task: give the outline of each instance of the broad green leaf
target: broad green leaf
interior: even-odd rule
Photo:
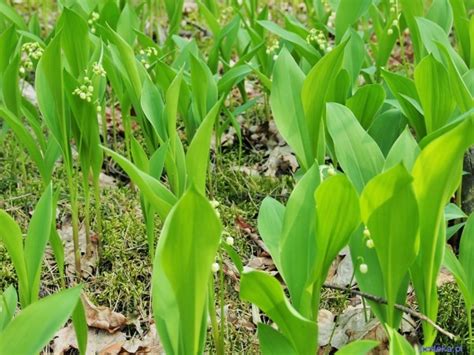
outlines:
[[[345,175],[338,175],[329,178],[322,182],[317,188],[314,194],[316,209],[316,221],[315,246],[316,253],[314,266],[312,272],[313,275],[312,282],[316,282],[317,286],[315,292],[319,293],[322,285],[326,279],[330,266],[343,247],[347,245],[352,234],[360,224],[361,220],[358,195],[352,184]],[[344,218],[341,218],[340,212],[344,209]]]
[[[58,32],[44,52],[38,64],[36,72],[35,87],[39,107],[47,126],[58,143],[65,158],[67,166],[71,164],[71,158],[69,142],[69,137],[70,133],[68,127],[65,115],[64,91],[63,76],[63,69],[61,57],[61,36]]]
[[[347,107],[334,103],[327,103],[327,120],[328,130],[334,142],[336,154],[339,163],[354,185],[357,191],[361,192],[366,183],[373,177],[382,171],[384,163],[384,157],[378,146],[362,127],[359,123],[354,115]]]
[[[211,140],[214,124],[219,113],[222,103],[222,99],[211,108],[211,109],[204,119],[197,131],[189,147],[186,155],[187,185],[194,185],[198,192],[204,195],[206,186],[206,179],[208,171],[208,166]]]
[[[53,295],[44,298],[22,310],[8,325],[0,334],[0,354],[33,354],[38,353],[46,346],[56,333],[64,324],[70,316],[79,300],[81,290],[81,286],[65,290]]]
[[[472,50],[471,46],[470,37],[470,28],[468,13],[467,15],[466,2],[463,0],[450,0],[450,2],[454,16],[454,32],[458,40],[457,42],[461,55],[466,63],[467,64],[471,63],[472,59],[470,51]]]
[[[18,298],[15,288],[11,285],[0,295],[0,335],[3,330],[9,323],[13,317],[16,311],[17,306]]]
[[[387,331],[389,336],[390,343],[389,344],[390,355],[415,355],[418,353],[406,339],[394,329],[390,327],[387,327]]]
[[[420,152],[420,149],[409,128],[407,127],[395,142],[389,152],[386,159],[384,167],[385,172],[399,163],[402,162],[405,167],[410,172]]]
[[[13,7],[10,6],[3,0],[1,1],[0,2],[0,14],[2,15],[16,26],[21,30],[27,30],[27,26],[22,17],[15,11]]]
[[[80,354],[87,354],[88,330],[88,326],[86,318],[85,310],[81,300],[79,300],[76,305],[72,314],[72,319],[77,341]]]
[[[448,34],[450,33],[453,22],[453,11],[450,4],[450,0],[433,0],[430,8],[426,16],[426,18],[436,23]]]
[[[222,227],[213,206],[192,186],[177,203],[167,218],[163,227],[155,256],[152,281],[152,301],[154,315],[160,337],[167,354],[193,354],[200,353],[204,350],[205,338],[207,331],[207,313],[209,284],[211,275],[211,264],[214,262],[221,237]]]
[[[168,140],[168,134],[167,127],[164,115],[164,105],[163,100],[157,87],[148,79],[144,83],[141,99],[141,106],[145,116],[153,127],[157,135],[162,143]]]
[[[442,135],[433,140],[422,150],[415,163],[412,174],[414,178],[414,187],[419,206],[420,216],[420,251],[411,272],[421,312],[431,318],[436,319],[438,308],[436,285],[436,279],[443,259],[446,228],[444,218],[444,207],[460,183],[462,163],[464,152],[468,147],[474,143],[474,115],[470,114],[464,121]],[[425,344],[431,344],[435,339],[436,333],[429,324],[423,323]]]
[[[367,184],[361,195],[361,210],[362,218],[370,233],[375,246],[374,248],[377,254],[382,273],[386,298],[388,303],[387,312],[387,323],[392,327],[397,328],[400,318],[395,319],[395,303],[402,288],[408,286],[403,282],[406,278],[408,271],[416,256],[419,248],[418,231],[418,207],[412,184],[412,178],[404,166],[400,164],[374,178]]]
[[[423,110],[424,109],[426,129],[428,134],[444,126],[448,121],[455,108],[455,101],[449,89],[450,88],[448,74],[443,65],[439,62],[431,54],[426,57],[416,66],[414,75],[415,77],[415,83]]]
[[[169,25],[168,32],[168,37],[170,40],[172,36],[178,32],[181,22],[183,5],[184,5],[184,0],[164,0],[166,12],[167,12]]]
[[[190,56],[191,80],[191,84],[193,96],[192,106],[196,118],[199,123],[204,119],[209,111],[215,104],[217,100],[218,92],[217,85],[208,66],[199,58],[193,55]]]
[[[259,323],[258,326],[258,332],[257,330],[259,340],[260,350],[262,355],[287,354],[292,354],[297,353],[295,349],[286,337],[277,330],[268,325],[263,323]]]
[[[286,48],[283,48],[275,63],[273,74],[272,90],[270,100],[272,110],[276,124],[280,133],[294,151],[303,169],[307,171],[312,165],[315,157],[312,152],[309,134],[306,124],[301,95],[303,84],[305,78],[303,73]]]
[[[338,42],[341,40],[347,29],[363,16],[368,10],[373,0],[340,0],[337,8],[336,15],[336,38]]]
[[[410,31],[410,37],[413,43],[415,58],[417,62],[421,60],[424,55],[424,50],[420,34],[420,30],[418,28],[416,18],[424,15],[424,7],[423,0],[400,0],[401,7],[403,15],[406,21]]]
[[[452,47],[449,40],[448,36],[441,27],[437,24],[427,19],[428,18],[418,17],[416,21],[422,40],[422,42],[427,51],[432,54],[439,61],[443,61],[437,45],[438,41],[446,48],[454,63],[459,72],[463,75],[467,72],[468,68],[462,59],[456,51]]]
[[[368,131],[369,135],[374,139],[385,157],[388,155],[390,150],[408,123],[405,117],[399,109],[390,109],[378,115],[377,115]]]
[[[438,43],[438,48],[442,57],[444,65],[446,66],[447,71],[453,98],[457,103],[462,112],[466,112],[474,107],[474,100],[471,94],[467,85],[461,76],[447,50],[442,44]]]
[[[280,261],[280,255],[281,251],[283,222],[285,211],[285,206],[276,200],[270,197],[266,197],[261,204],[258,216],[258,230],[261,237],[265,244],[268,248],[272,257],[272,259],[278,270],[282,269]]]
[[[444,211],[445,220],[448,221],[458,219],[463,219],[468,217],[457,205],[453,203],[450,203],[445,206]]]
[[[324,119],[325,113],[325,106],[328,98],[329,84],[335,80],[342,64],[344,54],[344,50],[347,44],[346,40],[328,54],[323,57],[311,70],[304,81],[301,93],[301,99],[303,106],[306,125],[311,144],[312,156],[317,158],[319,161],[323,161],[325,156],[325,146],[324,142],[325,133],[324,129],[325,125]]]
[[[13,264],[19,284],[19,295],[21,306],[26,307],[30,302],[30,285],[28,281],[28,272],[24,254],[23,241],[23,237],[20,229],[16,222],[4,211],[0,209],[0,224],[2,227],[0,230],[0,239],[4,245]]]
[[[366,131],[370,127],[377,113],[381,107],[385,99],[385,92],[382,86],[378,84],[371,84],[360,87],[352,97],[348,99],[346,105],[352,111],[363,127]]]
[[[379,342],[374,340],[358,340],[350,343],[344,346],[336,352],[336,355],[352,355],[356,354],[363,355],[367,354],[373,349],[379,345]]]
[[[316,254],[314,237],[316,229],[316,222],[314,217],[316,212],[316,207],[314,201],[314,193],[320,182],[320,174],[318,165],[315,163],[311,169],[307,171],[303,177],[295,187],[288,201],[285,211],[281,236],[281,249],[280,253],[281,267],[280,271],[288,287],[291,296],[292,302],[296,309],[304,316],[309,317],[312,312],[310,304],[311,294],[307,287],[312,275]]]
[[[468,285],[468,277],[465,270],[460,262],[452,250],[448,245],[446,249],[443,263],[446,267],[454,276],[462,294],[466,305],[466,310],[470,309],[474,302],[474,295],[470,291]]]
[[[103,150],[114,159],[129,176],[132,181],[138,186],[147,199],[153,206],[162,219],[166,218],[172,207],[176,202],[176,197],[158,180],[137,168],[134,164],[119,154],[114,152],[108,148],[102,147]]]
[[[301,316],[290,303],[286,297],[280,284],[275,278],[261,271],[247,270],[241,275],[240,292],[240,298],[256,305],[273,321],[278,325],[279,330],[288,340],[295,349],[297,354],[315,354],[317,347],[317,324]]]
[[[136,34],[134,30],[140,28],[140,21],[137,16],[135,12],[133,7],[127,2],[126,2],[121,13],[117,23],[117,32],[129,45],[133,47],[136,38]]]
[[[386,82],[393,94],[398,101],[403,112],[410,124],[415,130],[419,138],[426,136],[426,127],[424,119],[421,113],[416,108],[406,97],[419,101],[417,90],[414,82],[408,78],[388,71],[382,70],[382,76]]]
[[[27,236],[25,242],[24,250],[25,260],[30,288],[30,303],[37,301],[40,284],[40,277],[45,248],[50,237],[53,216],[52,215],[52,185],[50,184],[42,195],[36,207],[29,224]]]
[[[80,15],[69,9],[65,8],[58,21],[58,28],[61,28],[61,46],[64,52],[65,56],[70,72],[75,78],[79,78],[84,72],[89,61],[90,40],[89,39],[89,29],[86,21]]]

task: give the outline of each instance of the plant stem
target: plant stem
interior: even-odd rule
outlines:
[[[214,275],[212,274],[210,278],[209,287],[208,294],[209,292],[209,312],[211,320],[212,332],[213,336],[213,340],[217,355],[224,355],[220,348],[219,339],[219,333],[217,317],[215,308],[214,293]]]
[[[73,237],[74,253],[76,275],[79,280],[81,277],[81,261],[80,257],[79,236],[79,215],[78,211],[77,190],[76,183],[75,185],[73,171],[68,166],[67,170],[67,174],[69,187],[71,208]]]
[[[100,203],[100,187],[99,178],[94,178],[94,192],[96,221],[97,239],[97,247],[98,257],[100,261],[101,249],[101,242],[103,229],[102,222],[102,215]]]

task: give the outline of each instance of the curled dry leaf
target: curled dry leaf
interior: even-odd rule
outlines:
[[[127,318],[123,315],[113,311],[110,308],[102,306],[96,306],[89,300],[85,294],[82,294],[81,297],[85,310],[87,323],[90,327],[105,330],[110,333],[114,333],[127,324]]]
[[[328,345],[331,339],[331,335],[333,334],[334,328],[336,326],[335,321],[335,317],[333,313],[328,310],[320,309],[318,315],[318,336],[319,334],[318,340],[319,346],[324,346]]]

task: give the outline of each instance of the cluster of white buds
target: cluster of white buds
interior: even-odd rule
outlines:
[[[333,28],[335,24],[336,18],[336,12],[331,12],[331,13],[328,19],[327,26]]]
[[[28,71],[32,71],[34,67],[33,61],[38,61],[42,56],[44,51],[38,42],[27,42],[22,45],[21,49],[22,53],[21,64],[19,68],[20,75],[24,75]]]
[[[221,12],[221,14],[219,20],[220,23],[223,24],[227,23],[228,20],[232,17],[233,11],[234,11],[232,7],[225,7]]]
[[[366,227],[365,226],[363,233],[363,235],[366,240],[366,247],[370,249],[374,248],[374,242],[372,238],[371,239],[371,234],[368,228]]]
[[[106,72],[102,65],[100,63],[96,62],[92,65],[92,70],[93,74],[97,75],[98,76],[104,77],[106,76]]]
[[[83,80],[83,83],[73,91],[73,94],[79,96],[79,98],[88,102],[91,102],[92,100],[93,95],[94,91],[94,87],[90,78],[86,76],[85,76]]]
[[[158,53],[157,49],[153,47],[148,47],[144,49],[141,49],[139,53],[140,57],[140,61],[146,69],[149,69],[151,65],[150,63],[150,59],[154,58],[152,57],[157,57]]]
[[[92,12],[88,21],[88,23],[91,28],[91,32],[94,33],[96,32],[95,26],[94,26],[97,21],[98,21],[100,17],[99,13],[95,12]]]
[[[280,45],[278,39],[273,39],[270,44],[270,45],[267,46],[266,50],[266,54],[269,55],[273,54],[273,59],[275,60],[277,59],[277,55],[276,53],[280,47]]]
[[[331,11],[331,7],[328,0],[322,0],[322,4],[324,8],[324,9],[326,12],[330,12]]]
[[[392,13],[395,17],[396,18],[392,21],[391,26],[387,31],[388,36],[392,36],[394,32],[393,28],[396,27],[397,29],[399,25],[398,16],[398,4],[396,0],[390,0],[390,13]]]
[[[307,43],[309,44],[316,43],[319,47],[322,50],[326,52],[330,52],[332,49],[331,45],[329,44],[324,32],[313,28],[314,29],[311,29],[309,34],[306,39]]]

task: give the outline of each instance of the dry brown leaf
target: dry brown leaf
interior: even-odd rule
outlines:
[[[108,331],[109,333],[113,333],[125,326],[127,322],[127,318],[123,315],[119,313],[112,311],[110,308],[102,306],[96,306],[89,300],[85,294],[81,294],[81,298],[85,309],[87,324],[91,327]]]
[[[110,354],[112,355],[119,354],[122,346],[126,341],[126,334],[119,332],[112,334],[102,330],[90,329],[88,331],[87,354]],[[63,354],[72,348],[78,349],[78,345],[74,328],[71,324],[57,332],[52,346],[53,354],[58,355]]]
[[[143,339],[139,339],[135,338],[128,340],[122,345],[122,350],[128,353],[135,354],[164,354],[164,350],[159,339],[159,338],[155,324],[152,324],[149,331]]]
[[[93,275],[93,274],[98,262],[98,244],[97,235],[91,232],[91,237],[92,247],[91,254],[88,256],[86,252],[87,251],[85,231],[84,225],[79,229],[79,246],[81,257],[81,261],[82,277],[86,279]],[[64,246],[66,272],[66,276],[72,280],[74,280],[76,276],[74,250],[73,235],[71,223],[65,223],[58,232],[63,242]]]
[[[273,271],[277,268],[276,267],[273,261],[270,257],[261,256],[257,257],[253,257],[251,258],[246,266],[255,269],[263,270],[268,271]]]

